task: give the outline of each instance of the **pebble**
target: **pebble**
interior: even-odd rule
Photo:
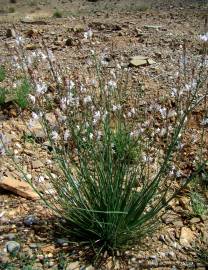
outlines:
[[[68,239],[64,238],[57,238],[56,241],[57,244],[63,246],[67,246],[68,244]]]
[[[26,226],[37,225],[38,224],[38,220],[35,216],[31,215],[26,217],[25,217],[24,221],[23,221]]]
[[[30,243],[29,246],[31,249],[34,249],[38,248],[39,245],[35,243]]]
[[[11,253],[15,253],[19,252],[20,248],[20,244],[18,242],[14,241],[10,241],[6,243],[6,246],[7,252]]]
[[[198,223],[202,220],[199,218],[195,217],[190,220],[190,224],[193,224]]]
[[[16,235],[12,233],[11,233],[7,235],[6,238],[11,241],[12,239],[13,241],[16,237]]]

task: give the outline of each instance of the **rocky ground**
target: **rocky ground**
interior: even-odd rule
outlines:
[[[208,31],[206,21],[208,10],[205,1],[151,1],[127,1],[97,1],[6,1],[0,1],[0,63],[6,64],[7,59],[11,59],[11,51],[5,50],[5,42],[12,46],[15,42],[12,32],[13,27],[27,40],[26,50],[31,53],[40,47],[42,38],[61,64],[70,67],[85,65],[88,51],[91,46],[100,54],[107,54],[119,63],[129,64],[129,58],[136,55],[144,55],[147,62],[143,67],[133,62],[131,70],[133,81],[138,84],[138,77],[142,79],[144,91],[148,91],[153,97],[155,93],[166,91],[175,85],[171,78],[178,70],[178,58],[185,40],[189,56],[195,60],[200,53],[201,45],[198,36],[203,33]],[[56,220],[37,198],[31,188],[19,182],[19,173],[14,168],[7,157],[0,156],[0,175],[1,179],[0,200],[0,269],[89,269],[192,269],[205,269],[204,264],[200,263],[196,251],[196,247],[201,246],[208,248],[208,215],[194,215],[190,206],[190,198],[187,191],[172,202],[169,210],[164,217],[160,230],[152,236],[145,239],[145,245],[134,247],[121,255],[119,253],[114,264],[109,257],[101,266],[94,268],[90,261],[91,254],[89,247],[81,248],[77,245],[69,243],[56,229]],[[27,132],[22,118],[27,118],[27,112],[20,114],[18,108],[10,105],[0,111],[0,127],[13,144],[17,155],[26,157],[25,169],[31,178],[39,180],[46,166],[56,175],[56,170],[51,163],[50,153],[45,150],[46,146],[42,134],[38,134],[41,143],[34,143],[24,136]],[[193,115],[189,130],[197,134],[202,116],[202,111],[198,111]],[[189,146],[182,161],[181,170],[182,174],[186,175],[187,164],[193,155],[192,150]],[[90,28],[94,32],[94,39],[92,44],[83,39],[83,33]],[[207,143],[208,135],[206,132],[204,152],[208,154]],[[5,84],[10,85],[14,78],[9,75]],[[18,255],[10,256],[15,249]],[[204,190],[207,201],[208,191]]]

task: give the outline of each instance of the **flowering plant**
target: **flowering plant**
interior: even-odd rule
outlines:
[[[30,129],[39,121],[51,146],[53,159],[58,166],[58,178],[48,171],[48,178],[53,190],[48,193],[44,187],[45,182],[43,178],[39,181],[43,188],[36,187],[33,181],[23,172],[24,177],[34,188],[49,208],[61,218],[60,224],[68,234],[76,239],[98,245],[103,249],[111,250],[143,237],[154,229],[169,202],[194,177],[190,171],[185,181],[176,191],[172,180],[180,175],[173,163],[177,162],[178,154],[183,148],[183,134],[187,123],[192,111],[202,105],[207,96],[205,66],[205,61],[202,56],[199,69],[194,73],[183,66],[188,64],[184,60],[180,63],[182,71],[173,78],[177,82],[174,88],[163,96],[163,103],[160,97],[148,98],[142,88],[133,88],[129,69],[117,64],[111,69],[106,67],[107,63],[98,57],[94,51],[91,52],[90,66],[82,67],[83,77],[75,70],[65,74],[55,63],[55,58],[52,52],[44,47],[45,53],[41,51],[34,53],[33,61],[23,52],[22,39],[18,38],[19,54],[22,60],[20,67],[27,75],[33,86],[33,91],[29,96],[31,107],[31,118],[28,125]],[[42,59],[47,62],[48,71],[55,86],[51,92],[49,83],[44,81],[37,71]],[[85,39],[93,39],[92,31],[90,30],[83,35]]]

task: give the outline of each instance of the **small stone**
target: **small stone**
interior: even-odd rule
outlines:
[[[58,238],[57,240],[56,238],[56,243],[59,245],[63,246],[67,246],[69,241],[67,240],[69,239],[63,238]]]
[[[15,239],[16,237],[16,235],[12,233],[11,233],[7,235],[7,239],[10,240],[10,241]]]
[[[79,261],[74,262],[70,263],[69,263],[66,268],[66,270],[79,270]]]
[[[195,217],[190,220],[190,224],[193,224],[201,222],[201,220],[202,219]]]
[[[43,163],[41,161],[37,160],[36,161],[32,161],[32,167],[33,169],[37,169],[41,167],[43,167]]]
[[[11,253],[15,253],[19,252],[20,248],[20,244],[18,242],[14,241],[10,241],[6,243],[6,246],[7,252]]]
[[[186,227],[182,227],[181,232],[180,238],[179,240],[181,245],[185,247],[190,247],[191,244],[194,239],[194,234],[191,230],[191,229]]]
[[[30,243],[29,246],[31,249],[37,249],[38,248],[38,244],[34,243]]]
[[[25,222],[23,223],[27,226],[36,225],[40,222],[38,220],[35,216],[31,215],[28,215],[30,216],[25,217],[23,222]]]

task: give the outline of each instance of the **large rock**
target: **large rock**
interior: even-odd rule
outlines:
[[[33,200],[37,200],[39,197],[37,193],[35,193],[31,187],[27,182],[16,179],[10,176],[9,177],[5,177],[0,180],[0,188],[10,191],[22,197]]]

